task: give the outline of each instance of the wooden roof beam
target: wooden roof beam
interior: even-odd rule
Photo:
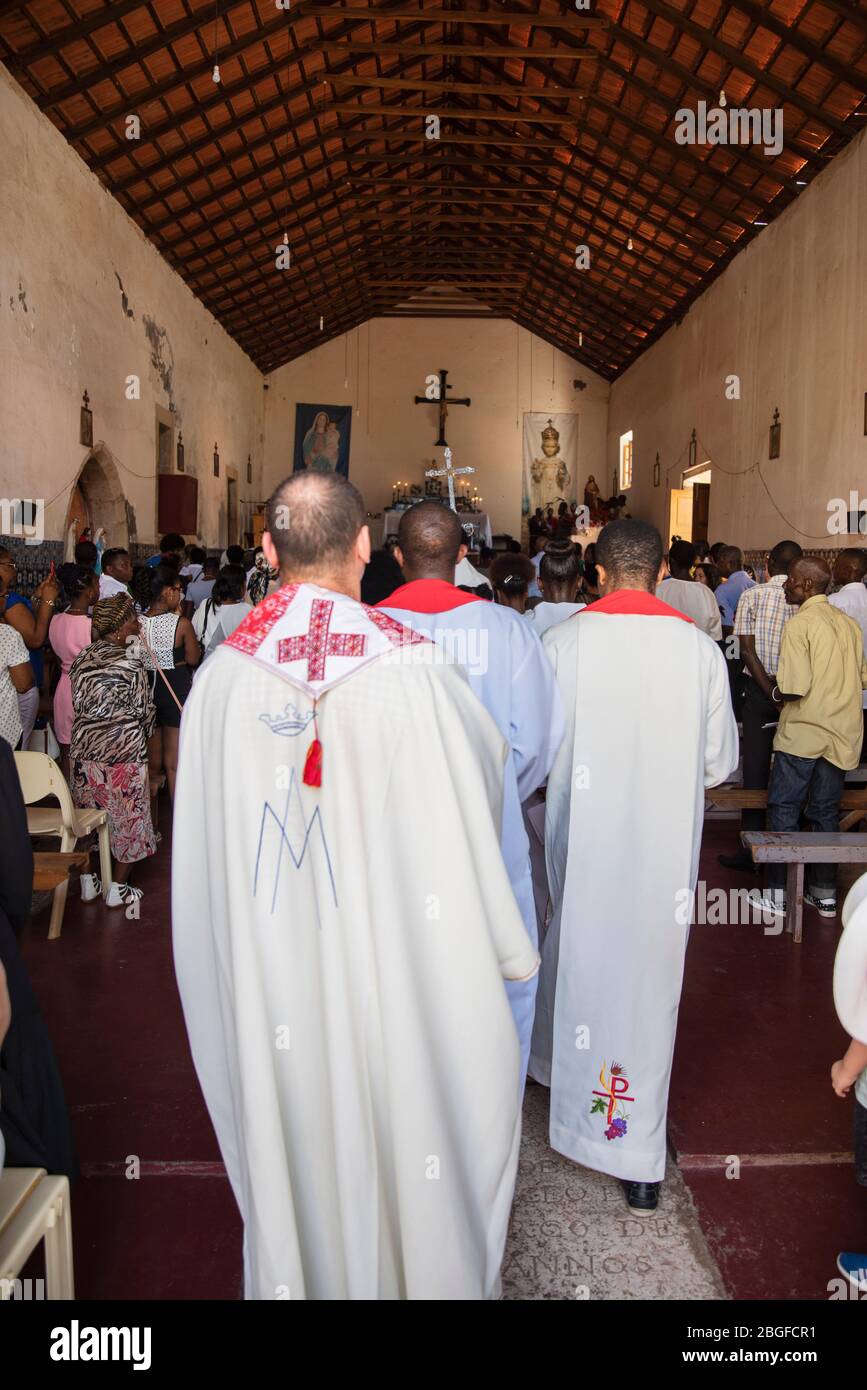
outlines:
[[[600,61],[603,55],[600,49],[584,45],[568,49],[534,47],[530,50],[515,45],[489,44],[432,44],[426,42],[415,44],[385,40],[377,44],[361,43],[351,39],[343,43],[336,43],[326,40],[320,46],[323,52],[344,52],[348,49],[355,54],[374,54],[385,58],[394,53],[411,53],[420,56],[455,56],[466,58],[483,56],[494,58],[521,58],[528,50],[540,59],[567,59],[571,61]]]
[[[312,4],[291,12],[294,19],[309,16],[332,19],[336,17],[358,19],[373,23],[400,20],[422,21],[425,25],[436,24],[449,25],[456,24],[497,25],[563,29],[568,31],[605,30],[609,24],[607,17],[578,12],[565,12],[558,15],[541,14],[531,10],[424,9],[382,9]]]
[[[401,132],[383,129],[370,130],[338,126],[337,130],[347,142],[354,140],[366,143],[379,141],[390,144],[435,144],[440,147],[448,145],[485,145],[516,148],[525,147],[540,149],[559,149],[570,150],[572,146],[567,139],[548,138],[532,134],[525,136],[495,136],[484,132],[466,135],[443,133],[434,141],[426,142],[423,131],[417,135],[411,132]],[[347,143],[347,153],[353,148]]]
[[[535,111],[493,111],[461,106],[374,106],[370,103],[355,102],[328,107],[328,111],[335,111],[340,115],[381,115],[402,121],[419,120],[423,122],[428,115],[438,115],[444,121],[496,121],[500,124],[529,125],[547,124],[552,125],[575,125],[575,115],[554,115],[540,114]],[[426,138],[422,128],[420,139]]]
[[[557,99],[569,101],[580,101],[587,94],[583,89],[529,88],[520,86],[513,88],[501,82],[485,84],[451,80],[368,77],[364,75],[333,75],[329,73],[321,80],[335,87],[347,86],[388,90],[424,90],[485,95],[518,95],[521,100]]]

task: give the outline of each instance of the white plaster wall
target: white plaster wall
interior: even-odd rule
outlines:
[[[292,469],[296,403],[353,405],[349,477],[363,493],[369,512],[378,513],[391,498],[392,484],[399,479],[422,483],[425,468],[442,465],[443,450],[433,448],[438,433],[436,405],[414,405],[414,395],[424,395],[426,376],[446,367],[452,396],[471,398],[471,406],[450,409],[446,432],[455,466],[471,465],[494,531],[521,535],[522,414],[527,411],[566,412],[579,414],[578,500],[588,473],[594,473],[606,496],[611,475],[604,467],[609,386],[602,378],[513,323],[503,320],[413,318],[373,320],[271,373],[266,400],[265,486],[271,488]],[[587,381],[587,389],[577,393],[571,384],[575,378]]]
[[[828,502],[854,490],[867,497],[867,438],[864,433],[864,396],[867,389],[867,134],[859,136],[779,218],[760,234],[693,306],[680,325],[672,328],[611,386],[607,474],[617,461],[619,435],[634,430],[635,481],[630,498],[630,512],[659,524],[667,540],[668,486],[680,486],[692,427],[699,437],[698,462],[711,459],[710,540],[722,539],[750,548],[771,545],[787,535],[813,546],[846,544],[845,538],[828,537]],[[781,411],[781,458],[768,462],[768,432],[775,406]],[[726,399],[724,379],[731,373],[740,376],[740,401]],[[660,451],[661,486],[651,486],[655,452]],[[756,471],[747,472],[757,461],[778,512]]]
[[[87,388],[94,414],[94,442],[103,441],[120,466],[122,484],[135,512],[138,541],[154,540],[156,532],[156,406],[173,409],[186,447],[186,470],[199,478],[199,531],[207,544],[225,543],[226,467],[237,470],[239,500],[262,500],[263,396],[261,373],[189,290],[6,71],[0,66],[0,407],[0,496],[40,497],[52,502],[46,514],[46,538],[61,539],[70,491],[88,451],[78,443],[81,394]],[[134,373],[141,379],[141,400],[126,400],[126,377]],[[219,443],[222,476],[213,478],[213,443]],[[253,461],[253,487],[246,483],[247,454]],[[119,276],[132,318],[124,310]]]

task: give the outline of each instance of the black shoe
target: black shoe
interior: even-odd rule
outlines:
[[[640,1182],[621,1180],[630,1210],[637,1215],[649,1215],[655,1212],[657,1208],[660,1183]]]
[[[717,856],[719,864],[728,869],[749,873],[755,875],[758,871],[757,865],[753,861],[749,855],[737,853],[733,855],[725,855],[721,854]]]

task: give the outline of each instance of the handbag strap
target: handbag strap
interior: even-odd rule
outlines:
[[[154,653],[149,643],[143,627],[141,623],[139,628],[141,639],[150,656],[152,664],[163,681],[178,709],[182,713],[183,707],[167,678]]]

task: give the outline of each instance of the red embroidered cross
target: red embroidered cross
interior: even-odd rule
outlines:
[[[363,634],[330,634],[329,629],[334,605],[332,601],[316,599],[311,603],[310,622],[307,634],[279,640],[277,644],[277,659],[280,663],[297,661],[306,658],[308,663],[307,674],[308,682],[323,680],[325,676],[326,658],[330,656],[364,656],[366,640]]]

